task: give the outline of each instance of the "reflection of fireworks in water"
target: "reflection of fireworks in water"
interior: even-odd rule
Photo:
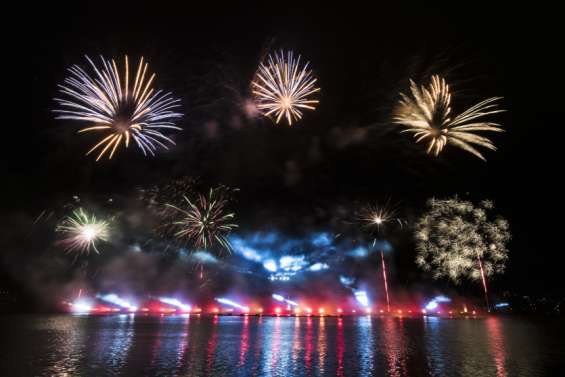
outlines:
[[[484,131],[503,132],[501,126],[496,123],[477,121],[484,116],[499,113],[504,110],[497,109],[496,102],[502,97],[492,97],[480,102],[452,118],[451,113],[451,93],[449,87],[444,79],[434,74],[429,87],[423,86],[419,87],[410,79],[410,88],[412,96],[401,93],[401,98],[394,112],[393,121],[405,127],[404,132],[412,133],[418,142],[426,140],[429,142],[427,152],[438,156],[447,143],[469,152],[481,159],[485,160],[482,155],[472,144],[496,151],[495,145],[487,138],[474,133],[478,131]]]
[[[456,282],[463,278],[468,278],[474,280],[481,280],[483,287],[488,308],[488,295],[486,277],[503,272],[508,258],[506,245],[510,238],[509,226],[507,221],[500,217],[490,220],[488,214],[493,210],[493,202],[485,200],[475,207],[471,202],[454,199],[441,200],[432,199],[428,201],[429,211],[422,216],[416,227],[417,254],[416,263],[426,271],[431,271],[434,278],[446,277]]]
[[[155,92],[151,85],[156,75],[147,73],[148,64],[141,58],[131,87],[128,56],[125,56],[125,68],[122,78],[114,60],[107,60],[101,57],[102,64],[98,68],[89,57],[85,57],[96,75],[91,76],[77,64],[68,69],[71,75],[64,80],[64,85],[60,85],[60,92],[69,99],[55,99],[62,108],[54,111],[60,114],[57,118],[75,120],[91,123],[88,127],[82,128],[79,133],[94,131],[106,133],[104,137],[86,153],[88,155],[100,148],[96,161],[108,153],[110,160],[122,142],[128,148],[131,137],[145,155],[154,155],[158,145],[167,149],[166,143],[175,144],[172,140],[164,135],[160,130],[167,129],[181,130],[171,121],[182,115],[172,110],[179,107],[178,100],[173,98],[170,93]]]
[[[401,227],[404,225],[404,221],[396,216],[395,208],[389,205],[391,204],[387,201],[384,206],[368,206],[362,209],[359,216],[359,219],[365,228],[369,229],[373,233],[379,233],[384,231],[384,227],[389,223],[395,223]],[[384,255],[384,250],[381,248],[380,252],[384,286],[387,304],[387,311],[390,312],[390,302],[386,267]],[[376,238],[373,241],[373,248],[376,244]]]
[[[282,51],[268,57],[267,63],[261,63],[254,79],[251,84],[257,108],[266,116],[274,116],[277,125],[284,116],[290,126],[294,120],[301,120],[303,109],[314,110],[319,101],[308,98],[313,94],[319,91],[315,86],[317,79],[312,76],[312,72],[308,68],[309,63],[300,64],[300,55],[295,59],[292,51]]]
[[[174,209],[182,215],[181,219],[173,222],[171,224],[175,230],[174,234],[177,238],[187,240],[193,243],[195,248],[202,248],[207,250],[217,245],[226,250],[231,252],[231,247],[228,237],[229,233],[238,226],[232,222],[236,214],[225,211],[229,201],[227,188],[222,186],[210,190],[208,195],[199,195],[197,200],[193,201],[187,197],[184,197],[185,201],[183,209],[171,204],[166,205]]]
[[[90,215],[81,208],[74,211],[72,215],[66,218],[56,227],[56,231],[62,233],[65,237],[60,242],[68,252],[78,251],[80,253],[89,253],[91,248],[97,253],[99,253],[96,247],[96,240],[108,241],[109,237],[109,222],[98,220],[94,215]]]

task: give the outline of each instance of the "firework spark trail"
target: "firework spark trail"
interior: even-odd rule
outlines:
[[[478,119],[488,115],[499,113],[505,111],[497,108],[496,102],[503,97],[492,97],[480,102],[458,115],[452,118],[451,111],[451,91],[444,78],[433,74],[430,85],[418,87],[414,81],[410,80],[410,86],[411,96],[401,93],[401,98],[394,112],[393,122],[405,127],[403,132],[412,133],[417,142],[428,141],[427,153],[437,156],[447,144],[451,144],[472,154],[485,161],[483,156],[472,144],[496,151],[495,145],[487,138],[476,134],[477,131],[503,132],[502,126],[496,123],[478,121]]]
[[[386,225],[391,222],[395,223],[401,227],[404,225],[404,221],[396,216],[396,211],[390,204],[388,200],[383,206],[367,206],[361,210],[359,219],[365,228],[369,229],[370,232],[379,234],[383,232]],[[390,300],[387,277],[386,265],[384,255],[384,250],[380,250],[383,281],[387,304],[387,312],[390,312]],[[373,241],[373,248],[376,244],[376,238]]]
[[[482,281],[487,307],[488,303],[487,278],[495,274],[504,272],[506,262],[508,258],[508,251],[506,246],[511,236],[508,223],[505,219],[497,216],[493,220],[489,216],[495,205],[490,201],[482,201],[477,207],[468,201],[464,201],[455,198],[439,200],[433,199],[428,201],[428,210],[417,223],[415,235],[417,244],[417,253],[416,262],[423,270],[431,272],[435,279],[445,277],[455,282],[459,282],[461,278],[465,278]]]
[[[174,234],[177,238],[187,240],[193,243],[194,248],[203,248],[207,250],[214,247],[216,244],[229,252],[231,251],[231,245],[228,239],[229,233],[238,226],[232,222],[236,214],[225,212],[229,201],[225,192],[221,187],[214,189],[211,188],[208,195],[199,195],[196,201],[192,201],[188,197],[184,197],[185,201],[185,205],[184,209],[171,204],[166,205],[174,209],[183,216],[181,219],[173,222],[172,225],[176,230]]]
[[[389,296],[387,279],[386,268],[384,257],[384,253],[381,249],[380,253],[381,255],[381,260],[382,266],[383,276],[385,291],[387,303],[387,312],[390,312],[390,301]]]
[[[488,293],[486,279],[484,272],[483,265],[480,257],[477,257],[479,265],[482,283],[484,290],[485,300],[488,313],[489,311],[490,313],[490,306],[488,297]]]
[[[86,55],[86,59],[95,75],[90,75],[76,64],[69,68],[70,76],[64,80],[64,85],[59,85],[60,91],[66,98],[54,98],[61,107],[53,111],[59,114],[56,119],[66,119],[86,122],[90,124],[77,132],[100,132],[104,133],[100,141],[89,150],[86,155],[100,149],[96,161],[107,155],[110,160],[122,143],[128,147],[132,138],[144,155],[150,154],[154,156],[158,146],[168,149],[166,143],[176,144],[160,131],[165,129],[182,130],[172,122],[183,115],[173,110],[180,106],[179,100],[172,97],[171,93],[164,93],[160,90],[156,91],[151,87],[156,75],[148,73],[148,64],[141,58],[131,87],[130,82],[129,62],[127,55],[124,57],[125,69],[122,77],[114,60],[107,60],[100,56],[102,64],[98,66]]]
[[[89,254],[91,248],[98,254],[100,253],[96,247],[96,241],[108,241],[109,237],[109,222],[99,220],[93,215],[89,215],[84,209],[80,208],[72,212],[73,214],[65,218],[56,228],[56,232],[61,233],[66,237],[59,241],[64,247],[67,252],[71,252],[76,251],[80,254],[84,253]]]
[[[313,94],[321,90],[315,86],[317,79],[312,76],[312,72],[308,68],[309,62],[301,66],[300,55],[295,59],[292,51],[281,51],[268,56],[266,64],[262,62],[251,84],[257,109],[267,117],[274,116],[276,125],[284,117],[289,125],[302,118],[302,110],[314,110],[320,101],[308,98]]]

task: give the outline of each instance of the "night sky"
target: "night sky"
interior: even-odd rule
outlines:
[[[513,236],[506,275],[497,278],[497,289],[539,294],[560,294],[560,221],[555,219],[561,199],[561,168],[558,161],[562,147],[563,89],[560,26],[556,13],[518,9],[498,10],[477,6],[467,14],[458,9],[422,8],[328,9],[328,13],[297,8],[274,12],[267,9],[241,9],[199,12],[189,7],[154,10],[137,5],[136,10],[120,9],[115,15],[92,6],[72,10],[50,9],[43,29],[35,34],[27,49],[31,56],[31,98],[25,101],[32,120],[18,126],[25,135],[8,161],[12,168],[5,178],[2,221],[7,242],[4,253],[18,253],[30,244],[22,223],[76,195],[102,200],[113,195],[122,197],[133,196],[137,188],[185,175],[198,177],[203,186],[224,184],[240,188],[235,207],[241,232],[275,228],[290,235],[312,229],[336,228],[332,215],[337,208],[362,202],[392,200],[410,222],[422,212],[426,198],[457,195],[468,200],[493,199],[498,212],[509,220]],[[133,60],[143,55],[157,75],[155,86],[173,92],[182,102],[182,132],[172,133],[177,146],[146,159],[134,146],[117,154],[113,160],[98,162],[84,154],[95,139],[76,134],[79,124],[53,119],[54,98],[70,64],[85,64],[83,55],[119,58],[127,53]],[[425,154],[425,149],[390,123],[391,109],[401,91],[407,91],[409,78],[426,82],[433,73],[444,75],[455,91],[453,108],[462,110],[486,97],[503,96],[502,105],[507,112],[495,117],[507,132],[491,136],[499,151],[485,151],[486,163],[463,151],[448,145],[438,159]],[[241,105],[249,95],[249,83],[260,60],[269,52],[279,48],[292,49],[309,60],[321,87],[320,106],[292,127],[273,124],[269,119],[248,119]],[[410,231],[399,236],[402,247],[395,259],[398,285],[423,278],[413,263],[414,254]],[[19,288],[21,280],[7,264],[0,264],[0,276],[9,286]],[[43,252],[36,243],[31,254]]]

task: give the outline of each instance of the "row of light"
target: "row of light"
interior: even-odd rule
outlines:
[[[188,305],[184,305],[174,308],[159,308],[155,310],[146,307],[138,308],[133,306],[116,308],[103,307],[95,307],[83,300],[79,300],[69,304],[73,312],[78,313],[101,312],[119,312],[124,309],[130,312],[151,312],[172,313],[177,312],[198,314],[202,313],[202,309],[197,307],[193,309]],[[288,315],[313,315],[314,311],[311,307],[302,308],[296,307],[292,309],[284,309],[280,307],[275,307],[274,312],[275,316]],[[427,315],[439,315],[446,314],[453,315],[455,312],[451,310],[443,312],[439,310],[433,311],[422,309],[420,314]],[[224,312],[234,312],[233,307],[224,311],[217,307],[212,307],[212,313],[217,314]],[[358,311],[354,309],[349,312],[355,314],[361,313],[372,314],[371,308],[366,308],[363,310]],[[406,314],[413,314],[412,310],[405,311],[398,309],[395,313],[399,315]],[[329,313],[322,307],[317,310],[318,315],[323,316]],[[242,307],[241,312],[246,315],[250,314],[251,310],[247,307]],[[342,315],[346,312],[341,308],[336,308],[337,315]],[[257,308],[255,312],[261,316],[264,312],[263,308]],[[381,309],[377,312],[384,315],[386,310]],[[465,309],[458,314],[469,314]],[[474,309],[470,314],[477,315]]]
[[[70,304],[74,313],[83,313],[98,312],[102,313],[121,312],[123,308],[94,307],[78,303]],[[138,309],[128,309],[129,312],[149,312],[172,313],[178,312],[200,314],[203,312],[200,308],[196,308],[193,310],[181,310],[173,308],[161,308],[154,310],[145,307]],[[444,313],[440,311],[432,312],[428,312],[425,308],[420,311],[424,315],[434,314],[439,315],[446,314],[453,315],[455,312],[451,310]],[[284,313],[281,308],[275,308],[275,316],[290,315],[293,313]],[[324,308],[318,308],[318,316],[324,316],[327,314]],[[308,316],[313,315],[313,310],[310,308],[305,308],[304,313]],[[300,308],[296,308],[293,311],[294,316],[303,314]],[[218,308],[213,308],[212,312],[219,315],[222,311]],[[338,316],[344,314],[344,312],[340,307],[336,311]],[[257,314],[262,315],[264,311],[261,307],[257,309]],[[364,312],[369,315],[373,312],[368,307]],[[248,310],[243,310],[244,315],[247,315],[251,312]],[[396,312],[400,315],[404,313],[401,309]],[[409,310],[405,312],[412,315],[412,310]],[[476,315],[476,311],[473,310],[470,314]],[[357,310],[352,310],[351,313],[356,314]],[[384,314],[385,310],[380,310],[379,313]],[[468,314],[470,313],[461,312],[458,314]],[[233,312],[233,308],[227,311]]]
[[[192,313],[198,314],[202,313],[202,309],[198,308],[193,309],[189,307],[181,308],[161,308],[154,310],[144,307],[139,309],[135,307],[123,308],[95,307],[83,301],[79,301],[69,304],[73,312],[77,313],[100,312],[119,312],[125,309],[129,312],[152,312],[171,313],[175,312]],[[275,307],[274,314],[278,316],[283,315],[299,315],[303,313],[307,315],[312,315],[315,311],[311,308],[306,308],[302,309],[297,307],[292,310],[285,310],[279,307]],[[424,315],[433,314],[439,315],[446,314],[453,315],[455,312],[451,310],[443,312],[439,310],[435,311],[429,311],[423,308],[420,312]],[[406,314],[413,314],[412,310],[404,311],[400,309],[395,312],[399,315]],[[318,308],[318,314],[322,316],[327,314],[325,308]],[[221,308],[213,307],[211,313],[218,314],[222,312]],[[257,308],[255,312],[261,316],[264,312],[263,308]],[[474,309],[472,312],[463,311],[458,314],[468,314],[477,315]],[[345,314],[343,309],[337,307],[336,312],[339,315]],[[250,313],[250,308],[245,308],[240,311],[246,315]],[[369,307],[364,310],[367,315],[373,313]],[[235,310],[230,308],[223,312],[232,312]],[[357,314],[357,310],[351,310],[351,314]],[[385,311],[381,309],[379,313],[384,315]],[[363,310],[358,312],[363,313]]]
[[[312,315],[315,311],[311,308],[306,308],[302,309],[297,307],[293,309],[285,309],[278,307],[274,308],[274,313],[276,316],[287,315],[302,315],[300,314]],[[426,309],[422,309],[420,314],[427,315],[438,315],[447,314],[452,315],[457,313],[455,311],[451,310],[443,312],[439,310],[437,311],[427,311]],[[371,308],[367,308],[358,311],[354,309],[349,312],[355,314],[361,313],[372,314],[373,312]],[[391,313],[401,315],[406,314],[413,314],[413,310],[405,310],[399,309]],[[329,313],[323,308],[318,308],[318,315],[323,316]],[[216,307],[212,309],[213,314],[218,314],[223,311],[219,308]],[[337,315],[341,315],[346,312],[341,308],[337,308],[336,311]],[[263,308],[257,308],[256,313],[260,315],[264,314]],[[474,310],[469,313],[465,311],[460,312],[459,314],[469,314],[476,315],[476,311]],[[248,308],[242,311],[245,315],[250,314],[251,310]],[[382,309],[377,312],[383,314],[388,313]],[[227,312],[233,312],[233,309],[228,309]]]
[[[197,314],[203,312],[199,307],[193,310],[191,306],[183,303],[179,299],[168,297],[158,297],[158,301],[173,307],[163,307],[156,309],[152,309],[145,307],[139,309],[136,306],[114,294],[108,294],[106,295],[97,295],[97,298],[108,303],[118,306],[114,308],[103,307],[94,307],[89,300],[79,298],[74,302],[69,304],[73,312],[84,313],[95,311],[104,312],[118,312],[124,310],[131,312],[159,312],[166,313],[179,312],[188,313],[192,312]],[[297,302],[288,299],[281,295],[273,294],[272,297],[279,302],[287,304],[286,310],[280,307],[274,307],[274,314],[278,316],[283,315],[299,315],[303,313],[307,315],[312,315],[314,311],[311,307],[300,308]],[[247,306],[242,305],[228,298],[220,297],[215,300],[223,306],[228,306],[231,308],[224,310],[231,312],[237,310],[246,315],[250,313],[251,309]],[[442,296],[437,296],[420,312],[424,315],[431,314],[441,315],[442,313],[438,308],[438,302],[447,302],[451,300]],[[401,308],[394,312],[401,316],[403,313],[412,314],[412,310],[403,311]],[[371,307],[366,307],[358,312],[360,313],[371,314]],[[327,314],[325,308],[321,307],[317,311],[318,315],[322,316]],[[344,313],[343,309],[338,307],[335,312],[338,316]],[[213,306],[212,311],[215,314],[220,313],[221,309]],[[256,308],[256,314],[263,315],[263,308]],[[468,314],[466,305],[460,314]],[[451,315],[455,313],[450,309],[445,313]],[[351,314],[357,314],[357,310],[353,309]],[[385,312],[382,308],[379,313],[384,314]],[[473,310],[471,314],[475,315],[477,313]]]

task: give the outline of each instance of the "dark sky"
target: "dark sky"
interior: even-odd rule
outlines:
[[[419,214],[427,197],[457,195],[471,199],[494,198],[499,212],[509,220],[512,228],[511,259],[503,284],[510,288],[558,291],[560,266],[557,262],[561,238],[554,218],[562,193],[560,163],[563,122],[563,69],[561,27],[557,11],[549,9],[494,9],[468,4],[471,10],[432,8],[389,7],[309,10],[300,8],[273,11],[252,7],[229,10],[196,10],[187,6],[155,9],[141,5],[115,12],[94,5],[81,8],[51,9],[44,17],[45,26],[35,34],[27,47],[31,57],[31,124],[21,125],[25,133],[7,181],[15,183],[8,190],[5,223],[22,212],[32,215],[75,194],[98,196],[131,194],[134,188],[182,175],[198,176],[208,185],[222,183],[241,188],[237,205],[242,230],[284,223],[292,231],[317,208],[332,208],[339,203],[393,198],[410,217]],[[134,59],[143,54],[157,74],[156,87],[171,91],[182,100],[183,119],[178,123],[185,130],[174,135],[177,146],[152,158],[144,158],[135,147],[118,154],[114,160],[96,163],[83,155],[94,139],[76,134],[76,123],[53,120],[54,97],[71,64],[84,64],[83,55],[117,57],[127,54]],[[399,135],[389,122],[391,106],[410,79],[425,80],[433,73],[442,74],[454,85],[454,107],[461,110],[483,98],[503,95],[502,106],[508,111],[497,118],[508,132],[493,136],[498,152],[485,151],[487,164],[462,151],[448,146],[439,158],[430,157],[407,136]],[[291,128],[245,118],[240,101],[248,96],[248,84],[262,55],[276,48],[291,48],[309,60],[322,89],[319,108]],[[323,218],[316,218],[316,224],[323,228]]]

